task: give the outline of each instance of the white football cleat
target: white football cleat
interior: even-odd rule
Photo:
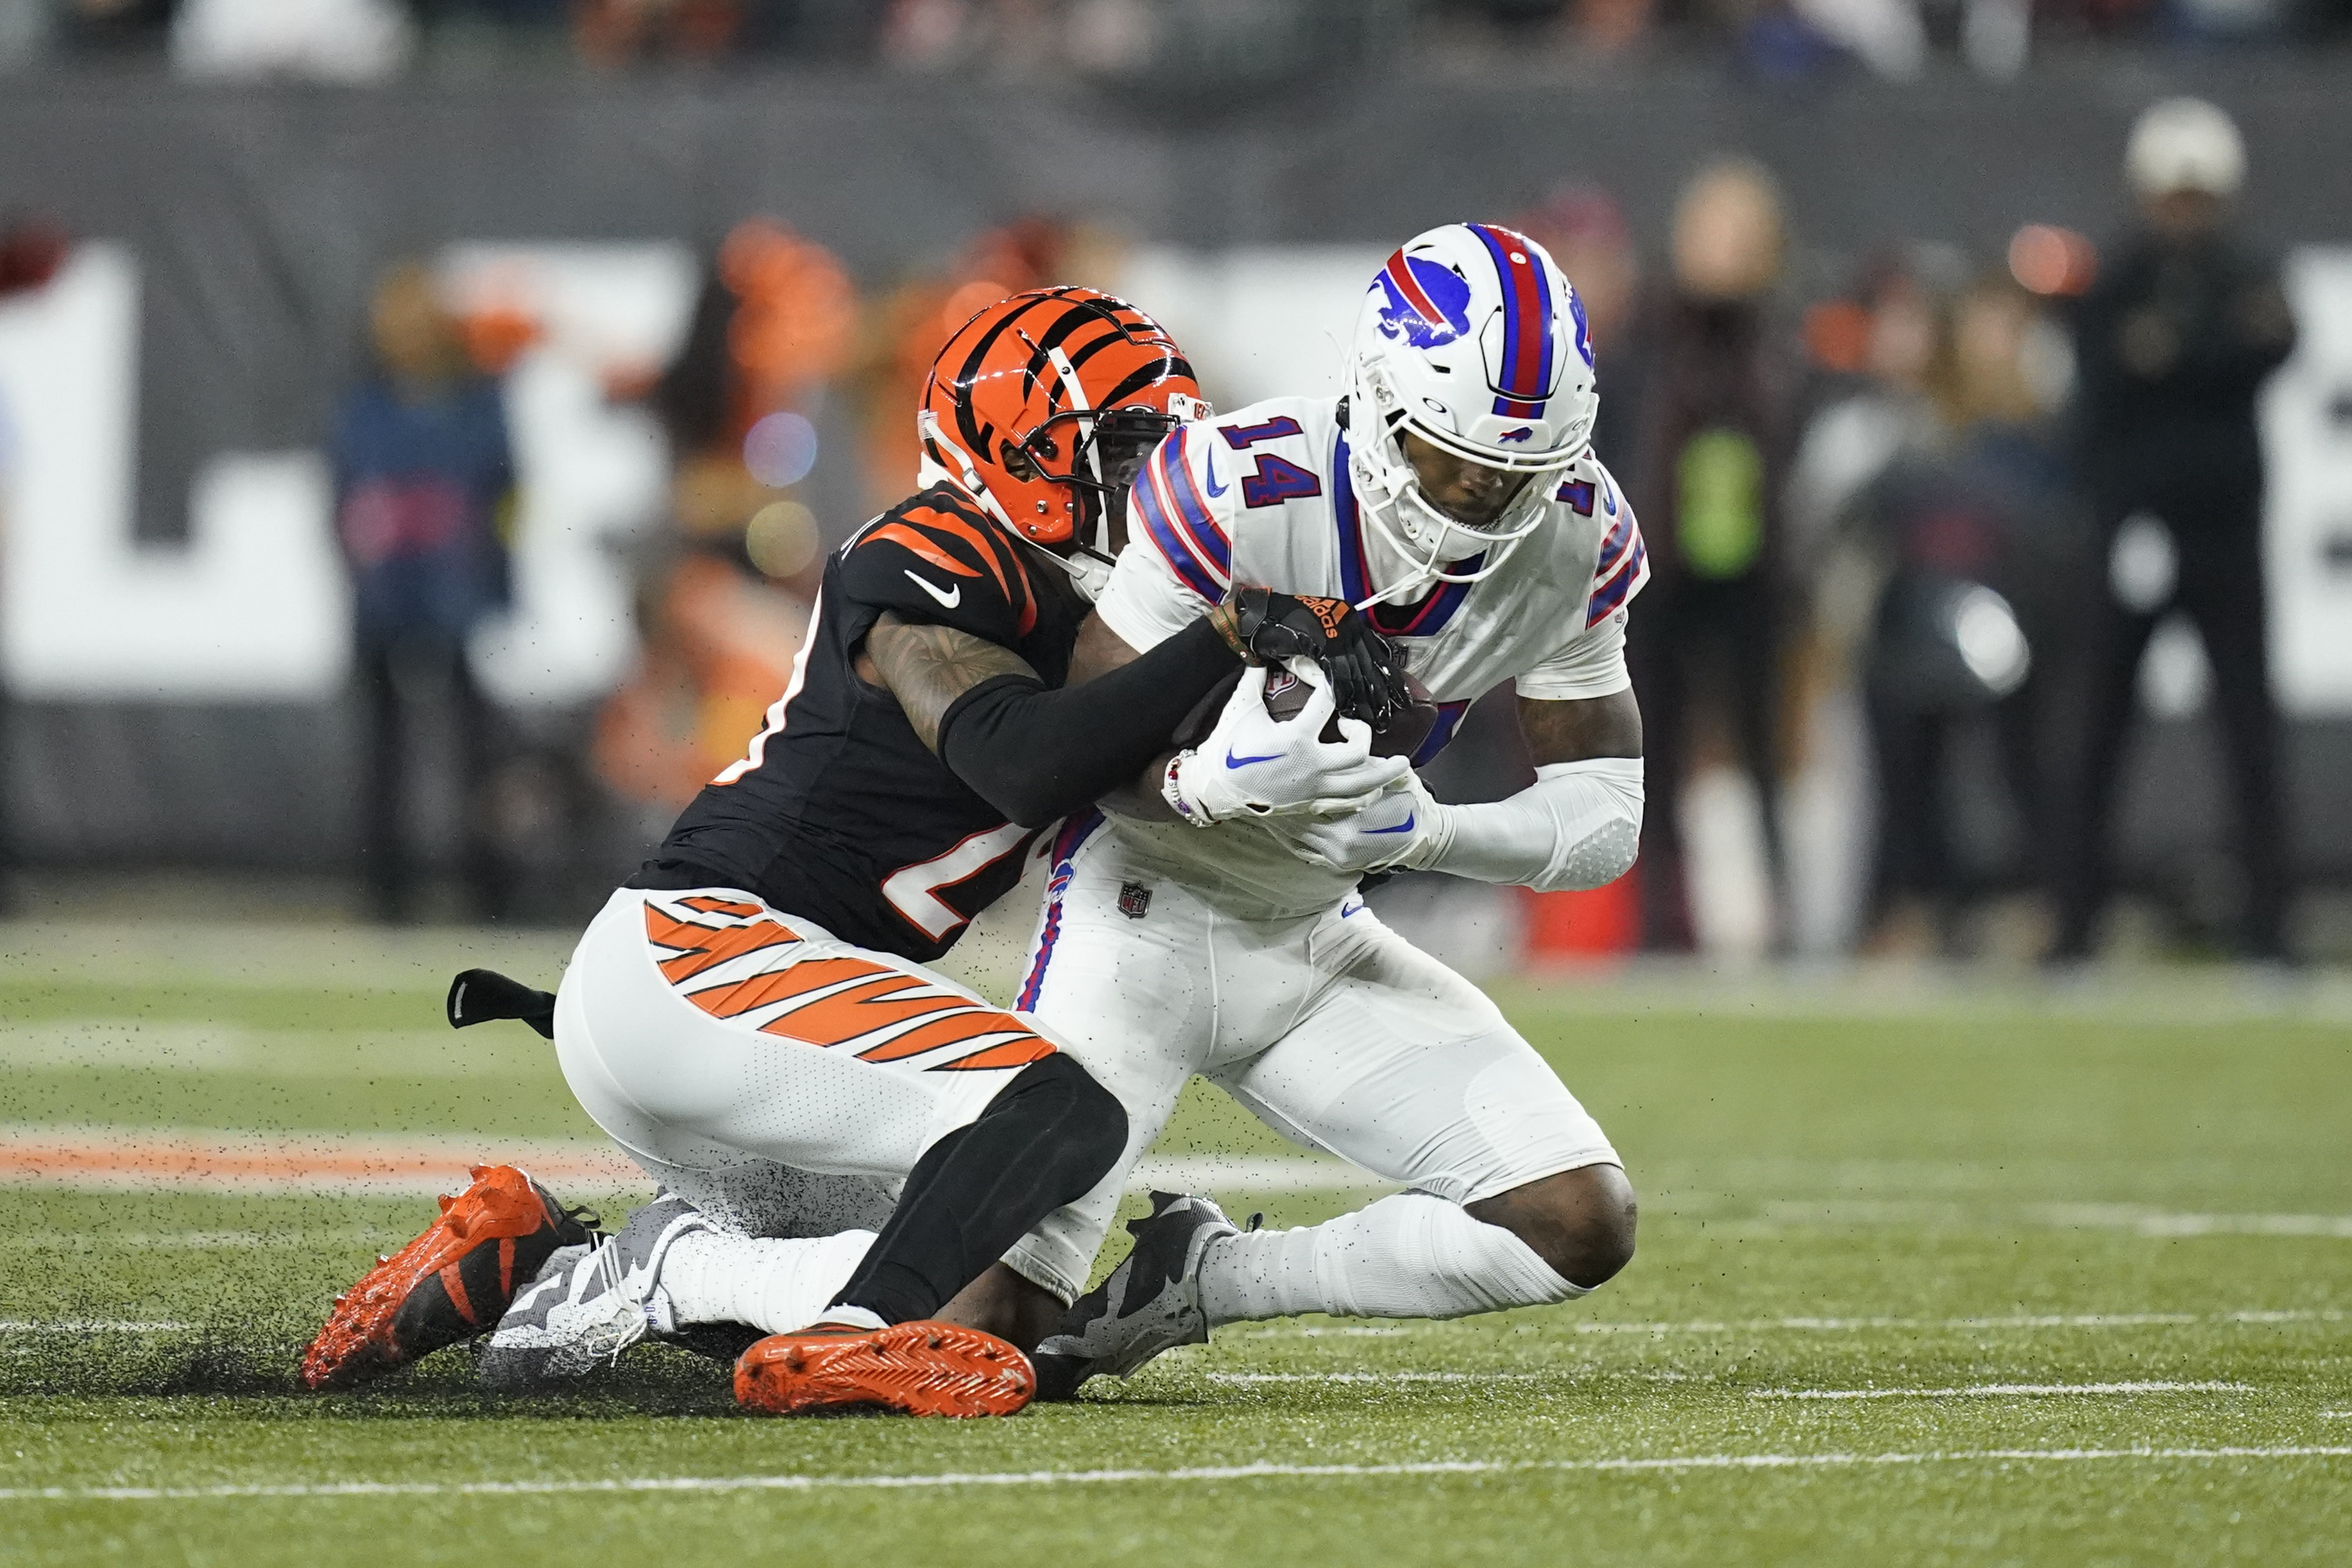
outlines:
[[[650,1333],[669,1334],[677,1331],[667,1294],[658,1287],[662,1260],[677,1237],[715,1227],[680,1197],[665,1194],[633,1215],[619,1235],[568,1261],[562,1253],[509,1306],[476,1361],[477,1375],[487,1387],[513,1394],[541,1390],[610,1363]]]
[[[1125,1377],[1170,1347],[1207,1342],[1209,1328],[1200,1302],[1199,1276],[1202,1257],[1210,1241],[1241,1232],[1211,1199],[1154,1192],[1151,1214],[1127,1225],[1136,1241],[1129,1256],[1100,1286],[1075,1301],[1057,1327],[1033,1352],[1039,1400],[1069,1400],[1087,1379],[1099,1373]]]

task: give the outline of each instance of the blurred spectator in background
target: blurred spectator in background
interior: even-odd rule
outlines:
[[[162,52],[180,0],[61,0],[56,8],[59,43],[80,52],[115,54]]]
[[[1630,462],[1629,444],[1640,399],[1638,378],[1643,365],[1633,354],[1611,351],[1623,349],[1640,301],[1640,260],[1619,204],[1609,191],[1600,185],[1575,184],[1559,186],[1540,204],[1520,214],[1513,225],[1546,247],[1570,280],[1585,308],[1589,336],[1605,369],[1602,397],[1591,439],[1593,447],[1607,461]]]
[[[873,54],[889,7],[878,0],[570,0],[577,52],[591,64],[610,68],[645,58],[700,59],[786,52],[798,58],[864,58]],[[515,10],[539,10],[545,0],[469,0],[476,6],[496,4]]]
[[[1784,881],[1779,813],[1778,664],[1789,608],[1779,540],[1790,370],[1769,309],[1782,271],[1785,240],[1780,198],[1767,172],[1747,161],[1723,161],[1704,168],[1685,190],[1674,216],[1670,284],[1645,313],[1628,357],[1640,361],[1642,387],[1626,471],[1650,552],[1653,578],[1629,626],[1628,661],[1642,700],[1652,789],[1640,866],[1645,945],[1679,951],[1694,945],[1679,798],[1691,775],[1696,719],[1704,712],[1722,723],[1755,790],[1776,917]]]
[[[2050,438],[2027,363],[2038,305],[2005,275],[1986,275],[1949,301],[1927,301],[1916,289],[1882,290],[1881,315],[1916,310],[1925,321],[1895,326],[1879,350],[1891,399],[1908,405],[1902,443],[1850,508],[1849,526],[1878,584],[1861,652],[1878,795],[1876,872],[1872,885],[1866,952],[1927,953],[1949,947],[1963,902],[1997,882],[2036,882],[2046,861],[2046,784],[2039,742],[2048,654],[2068,613],[2068,474]],[[2010,842],[1997,849],[1964,845],[1958,752],[1988,718]]]
[[[2090,658],[2087,726],[2065,853],[2056,957],[2087,957],[2109,888],[2108,839],[2117,773],[2135,704],[2137,670],[2154,626],[2176,606],[2194,621],[2211,667],[2242,837],[2245,893],[2242,942],[2255,957],[2283,958],[2286,878],[2278,724],[2269,681],[2262,527],[2263,461],[2256,426],[2255,395],[2293,348],[2296,332],[2274,263],[2246,249],[2230,235],[2230,205],[2244,176],[2244,151],[2236,127],[2221,110],[2199,100],[2175,99],[2151,107],[2134,126],[2125,166],[2146,224],[2114,250],[2112,262],[2081,303],[2077,323],[2079,460],[2108,568]]]
[[[1915,79],[1923,73],[1931,47],[1954,49],[1973,69],[1994,79],[2008,80],[2021,73],[2027,60],[2032,35],[2032,0],[1790,0],[1790,9],[1818,33],[1845,49],[1874,74],[1896,79]]]
[[[670,522],[639,566],[636,596],[642,655],[638,672],[607,701],[599,716],[594,757],[604,783],[641,810],[647,832],[664,831],[671,815],[742,750],[788,683],[822,570],[824,533],[813,510],[792,493],[817,462],[817,429],[806,414],[854,353],[858,302],[847,274],[833,253],[764,218],[740,223],[719,247],[680,351],[649,397],[672,447]],[[911,428],[913,402],[901,415]]]
[[[921,447],[913,418],[930,364],[950,336],[977,311],[1017,291],[1055,284],[1079,284],[1116,293],[1124,245],[1106,231],[1033,214],[976,235],[941,272],[905,279],[869,314],[856,372],[868,502],[877,509],[893,504],[914,489]]]
[[[476,915],[490,918],[504,911],[510,889],[490,821],[489,783],[496,760],[496,717],[476,680],[467,655],[467,639],[483,619],[509,600],[507,535],[515,509],[513,466],[499,385],[475,371],[425,268],[410,260],[385,272],[370,302],[373,372],[345,394],[335,413],[331,440],[338,534],[350,572],[353,596],[357,668],[368,728],[363,839],[366,879],[376,916],[391,921],[415,918],[419,859],[409,845],[413,736],[423,704],[442,697],[454,722],[458,763],[461,874]]]
[[[594,65],[614,66],[644,55],[709,59],[735,48],[745,25],[746,0],[575,0],[572,9],[578,47],[583,58]]]

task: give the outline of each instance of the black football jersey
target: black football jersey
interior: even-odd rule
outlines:
[[[925,962],[947,952],[970,919],[1015,885],[1033,831],[1012,824],[925,747],[891,693],[859,678],[853,660],[881,614],[959,628],[1018,653],[1050,688],[1065,681],[1082,610],[1054,584],[1034,582],[1015,541],[956,488],[940,484],[872,521],[828,559],[811,626],[790,682],[746,752],[688,805],[642,879],[674,886],[680,876],[751,891],[780,910],[804,915],[844,941]]]

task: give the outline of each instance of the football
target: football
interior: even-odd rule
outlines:
[[[1408,695],[1407,707],[1391,716],[1387,726],[1373,732],[1372,754],[1384,757],[1411,757],[1427,738],[1438,717],[1438,710],[1428,690],[1408,672],[1404,678]],[[1302,711],[1308,699],[1308,687],[1286,670],[1276,670],[1269,675],[1265,698],[1267,713],[1277,721],[1286,721]],[[1321,737],[1328,742],[1340,739],[1335,721],[1327,722]]]

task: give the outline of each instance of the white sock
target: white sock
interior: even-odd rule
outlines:
[[[1558,1303],[1589,1292],[1559,1276],[1526,1243],[1507,1229],[1479,1221],[1451,1202],[1420,1194],[1402,1194],[1316,1226],[1245,1233],[1211,1243],[1200,1269],[1201,1299],[1211,1326],[1311,1312],[1345,1316],[1450,1318],[1519,1306]]]
[[[673,1241],[662,1262],[661,1284],[677,1323],[743,1322],[770,1333],[797,1331],[817,1320],[850,1279],[876,1237],[874,1231],[849,1230],[832,1237],[805,1239],[752,1238],[710,1231],[694,1231]]]

